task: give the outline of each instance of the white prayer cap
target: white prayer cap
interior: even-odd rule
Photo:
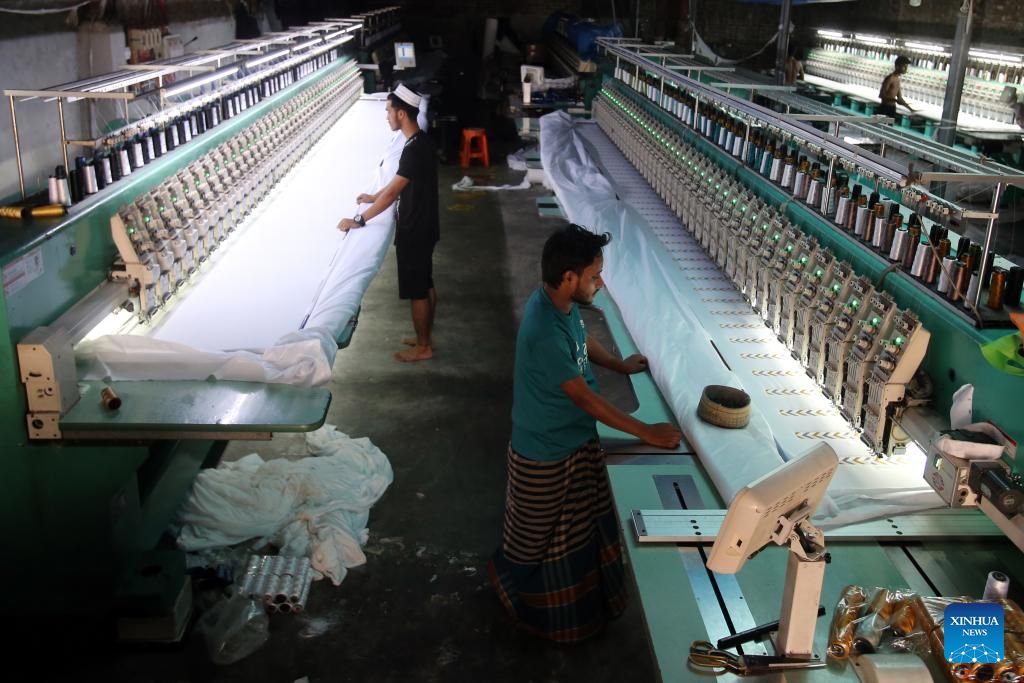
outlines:
[[[415,108],[419,107],[422,97],[403,84],[400,84],[393,92],[394,95],[407,104]]]

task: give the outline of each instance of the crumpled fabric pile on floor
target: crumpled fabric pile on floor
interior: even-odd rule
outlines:
[[[367,560],[362,548],[368,540],[369,510],[393,481],[393,470],[385,454],[367,438],[351,438],[329,424],[305,436],[310,456],[295,460],[283,458],[265,461],[255,453],[200,473],[189,496],[179,513],[179,546],[188,551],[206,551],[253,540],[253,547],[269,544],[278,547],[280,555],[309,557],[318,578],[327,578],[339,586],[350,568],[364,564]]]

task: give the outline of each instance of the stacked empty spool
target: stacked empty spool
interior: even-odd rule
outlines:
[[[280,556],[262,556],[254,555],[250,558],[241,583],[240,592],[254,600],[262,600],[268,613],[298,613],[304,610],[313,576],[309,558],[292,558]]]

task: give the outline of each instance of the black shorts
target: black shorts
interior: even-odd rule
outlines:
[[[396,252],[398,271],[399,293],[400,299],[426,299],[429,295],[428,291],[434,287],[432,276],[432,256],[435,244],[415,244],[397,244]]]
[[[878,106],[875,111],[876,114],[881,115],[889,116],[894,118],[897,117],[897,112],[895,104],[887,104],[883,103]]]

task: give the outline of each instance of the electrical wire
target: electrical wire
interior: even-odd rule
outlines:
[[[968,309],[976,318],[980,330],[984,326],[982,318],[972,302],[968,302],[964,294],[952,279],[935,246],[932,242],[927,231],[922,230],[921,234],[925,237],[928,245],[932,252],[933,256],[937,261],[941,270],[964,303],[964,307]],[[893,263],[884,270],[879,276],[875,289],[881,289],[884,282],[889,273],[901,270],[901,266],[897,263]]]
[[[75,10],[87,5],[100,2],[100,0],[85,0],[76,4],[60,8],[38,9],[19,9],[0,6],[0,12],[13,14],[26,15],[40,15],[59,14]]]
[[[922,233],[932,253],[934,259],[936,259],[940,268],[951,285],[964,303],[963,304],[975,317],[977,321],[979,330],[984,328],[984,323],[980,314],[973,302],[969,302],[966,296],[955,283],[931,239],[929,231],[922,229]],[[979,275],[984,272],[984,263],[979,268]],[[957,254],[958,259],[961,254]],[[979,282],[979,289],[981,285]]]
[[[900,265],[897,263],[892,263],[885,269],[881,273],[875,286],[875,290],[881,290],[885,280],[889,273],[900,270]]]
[[[777,30],[761,48],[746,57],[735,59],[725,59],[716,54],[704,40],[697,31],[695,24],[691,21],[689,25],[698,47],[703,51],[707,52],[714,60],[714,65],[727,64],[737,64],[752,59],[765,51],[769,47],[776,42],[779,33]]]

